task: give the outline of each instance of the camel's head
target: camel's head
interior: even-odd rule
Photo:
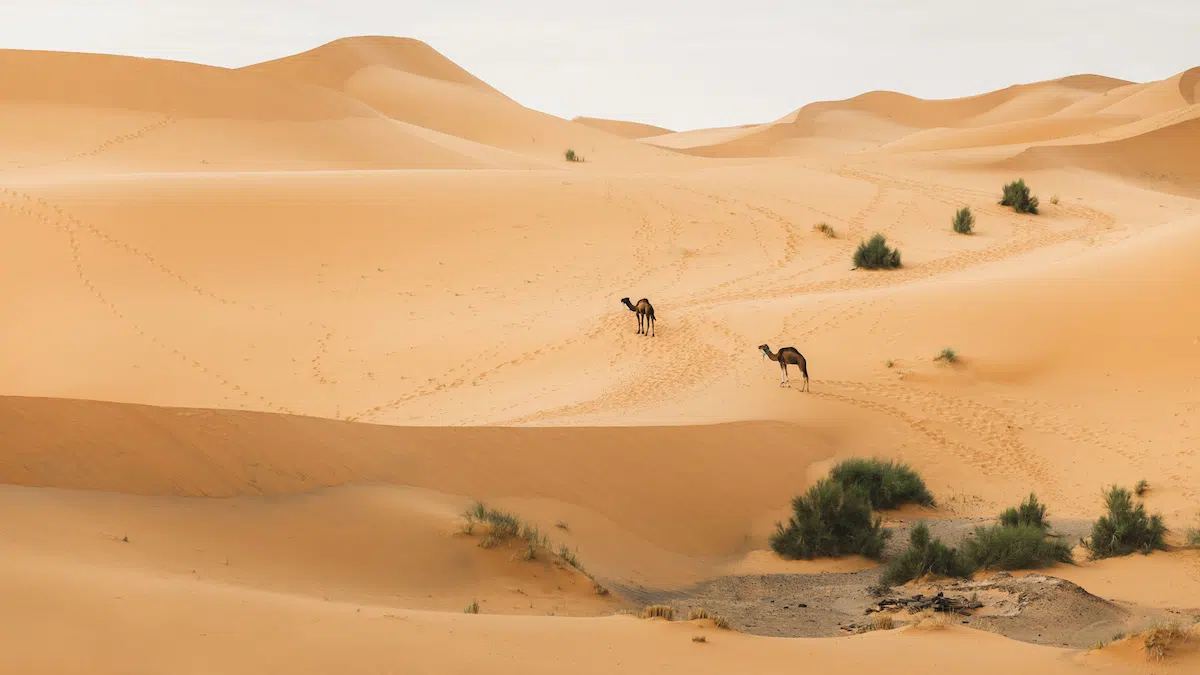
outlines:
[[[758,348],[763,354],[764,359],[769,353],[769,348],[767,344],[761,344]]]
[[[632,303],[628,297],[624,297],[619,301],[624,305],[628,307],[632,307]]]

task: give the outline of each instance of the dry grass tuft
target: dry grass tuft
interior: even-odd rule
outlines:
[[[464,613],[473,614],[479,614],[479,605],[477,601],[474,601],[464,609]]]
[[[702,635],[692,636],[692,641],[695,643],[706,643],[707,641],[706,637]]]
[[[710,619],[711,616],[707,609],[703,608],[694,608],[689,611],[688,620]]]
[[[593,591],[595,595],[604,596],[609,595],[609,590],[598,582],[593,581]]]
[[[643,619],[658,618],[663,618],[669,621],[673,620],[675,611],[673,607],[666,605],[649,605],[644,608],[641,615]]]
[[[716,628],[726,630],[731,630],[731,626],[726,618],[720,615],[712,615],[712,619]]]
[[[832,238],[836,238],[836,233],[833,227],[824,222],[814,225],[813,230],[816,232],[823,234],[827,237]]]
[[[1189,631],[1175,621],[1158,624],[1144,633],[1144,644],[1148,660],[1160,661],[1165,659],[1172,647],[1189,639]]]
[[[945,613],[937,612],[928,608],[920,611],[917,615],[914,625],[919,628],[933,630],[941,630],[946,628],[949,623],[949,618]]]

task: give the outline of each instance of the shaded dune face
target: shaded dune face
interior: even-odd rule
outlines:
[[[1035,491],[1056,531],[1083,537],[1102,509],[1101,487],[1148,481],[1140,502],[1165,518],[1175,548],[1197,521],[1197,378],[1200,367],[1198,232],[1200,67],[1144,84],[1085,74],[942,101],[883,91],[807,105],[772,122],[680,132],[624,120],[555,117],[523,106],[420,41],[369,35],[238,69],[95,54],[0,50],[0,286],[0,555],[6,665],[22,673],[178,672],[183,653],[203,672],[623,672],[669,665],[689,672],[784,671],[800,660],[820,671],[854,664],[901,673],[927,671],[930,659],[970,660],[976,672],[1134,673],[1144,665],[1142,625],[1195,613],[1197,551],[1181,548],[1136,556],[1041,569],[1051,579],[1019,613],[1004,591],[986,590],[987,609],[945,626],[897,614],[898,628],[856,635],[882,562],[860,556],[787,561],[767,544],[799,496],[847,457],[895,458],[918,471],[937,503],[883,512],[896,556],[917,519],[951,544]],[[758,344],[798,349],[812,378],[807,391],[779,386],[779,363],[763,360]],[[899,269],[852,269],[855,247],[878,232],[903,253]],[[1021,177],[1040,201],[1036,216],[999,205],[1002,186]],[[655,338],[640,336],[624,297],[653,302]],[[674,621],[614,615],[648,604],[675,606]],[[1163,667],[1194,671],[1199,653],[1180,642]],[[965,206],[976,216],[971,235],[955,234],[950,221]],[[703,607],[736,630],[689,613]]]

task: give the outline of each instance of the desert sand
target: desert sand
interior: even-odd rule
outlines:
[[[915,623],[865,634],[776,637],[762,625],[634,618],[644,602],[736,582],[790,588],[879,574],[868,559],[781,560],[766,542],[792,500],[843,458],[875,456],[907,461],[925,478],[939,505],[888,514],[891,524],[926,519],[945,528],[986,521],[1035,490],[1055,524],[1081,533],[1101,512],[1103,487],[1148,481],[1144,504],[1167,520],[1171,550],[1038,571],[1077,584],[1108,617],[1088,630],[1134,633],[1167,616],[1188,623],[1200,617],[1200,552],[1183,546],[1186,529],[1200,527],[1200,158],[1200,67],[1147,83],[1082,73],[946,101],[884,91],[805,106],[772,122],[678,132],[640,123],[584,117],[568,120],[527,108],[417,40],[362,36],[241,69],[97,54],[1,50],[0,147],[0,319],[0,632],[6,673],[445,673],[794,672],[922,672],[950,666],[980,674],[1193,672],[1200,667],[1200,637],[1149,665],[1138,637],[1082,647],[1065,626],[1088,626],[1087,610],[1007,636],[974,625]],[[484,549],[461,515],[477,500],[513,512],[577,555],[581,570],[544,555],[526,562],[510,547]],[[811,391],[779,386],[779,370],[756,347],[796,346],[807,358]],[[904,254],[896,270],[851,269],[854,247],[878,231]],[[1022,177],[1042,202],[1036,217],[998,205],[1001,185]],[[655,337],[642,336],[620,297],[654,302]],[[977,215],[974,235],[954,234],[950,218],[964,205]],[[944,347],[957,351],[957,363],[934,360]]]

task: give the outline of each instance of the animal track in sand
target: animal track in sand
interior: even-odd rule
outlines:
[[[176,122],[174,118],[167,116],[165,118],[130,132],[107,139],[95,148],[58,159],[45,162],[21,164],[11,168],[8,170],[26,170],[53,166],[89,157],[98,155],[116,146],[137,140],[153,132],[166,127]]]

